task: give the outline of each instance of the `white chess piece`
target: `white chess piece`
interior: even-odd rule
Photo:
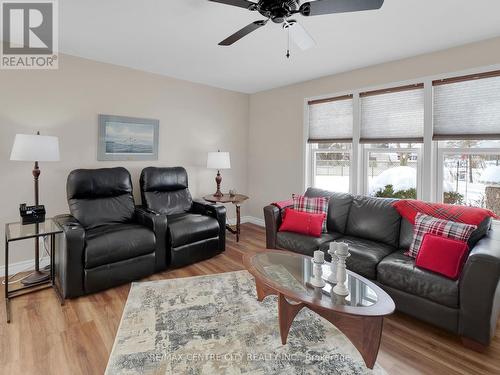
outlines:
[[[324,263],[324,254],[323,252],[318,250],[314,254],[314,258],[312,259],[311,260],[313,264],[313,276],[310,280],[310,284],[314,286],[314,287],[323,288],[326,284],[322,277],[322,266]]]
[[[337,284],[337,270],[338,258],[336,254],[335,253],[337,246],[337,242],[330,242],[328,252],[331,256],[330,271],[331,271],[328,277],[328,281],[333,284]]]
[[[345,284],[347,275],[346,272],[346,268],[345,259],[349,256],[348,245],[345,243],[337,243],[336,254],[338,258],[337,273],[337,283],[333,289],[333,292],[341,296],[346,296],[350,293]]]

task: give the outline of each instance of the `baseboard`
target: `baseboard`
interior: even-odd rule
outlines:
[[[264,220],[256,217],[250,216],[242,216],[241,219],[241,223],[251,223],[260,226],[264,227],[266,225],[265,224]],[[230,225],[235,225],[236,223],[236,219],[229,219],[227,220]]]
[[[31,260],[27,260],[13,263],[9,263],[9,276],[13,275],[19,272],[24,272],[34,270],[35,263],[34,259],[29,259]],[[48,265],[49,265],[49,257],[47,256],[40,260],[40,269]],[[0,268],[0,278],[4,277],[5,270],[5,266],[3,264]]]

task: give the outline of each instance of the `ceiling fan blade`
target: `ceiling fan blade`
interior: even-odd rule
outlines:
[[[266,21],[262,20],[260,21],[256,21],[246,26],[219,43],[220,46],[228,46],[233,44],[239,40],[247,35],[263,26],[268,22]]]
[[[287,27],[290,33],[290,37],[295,44],[302,50],[307,50],[315,46],[316,44],[314,40],[308,32],[304,28],[304,27],[297,22],[287,22]]]
[[[250,1],[244,0],[208,0],[210,1],[238,7],[249,9],[252,9],[250,8],[255,7],[256,4]]]
[[[302,4],[299,10],[300,13],[305,16],[311,16],[328,14],[372,10],[380,9],[385,1],[383,0],[316,0],[318,1],[309,2]]]

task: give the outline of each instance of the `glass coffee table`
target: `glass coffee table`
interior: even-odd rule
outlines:
[[[313,266],[310,257],[286,251],[273,251],[245,255],[244,262],[247,269],[255,278],[257,295],[257,300],[262,301],[267,295],[278,295],[278,306],[279,324],[282,344],[286,344],[289,330],[294,318],[301,309],[306,307],[315,312],[333,324],[346,335],[362,356],[368,368],[372,369],[375,363],[380,345],[384,317],[393,313],[395,309],[395,304],[389,295],[379,287],[367,279],[347,269],[347,286],[350,293],[346,296],[341,296],[333,293],[333,285],[326,280],[330,273],[330,264],[326,262],[323,266],[323,274],[326,284],[323,288],[314,287],[309,282],[312,276]]]

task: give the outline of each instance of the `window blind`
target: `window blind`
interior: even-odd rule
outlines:
[[[412,142],[423,142],[424,126],[424,93],[423,84],[412,85],[383,90],[365,92],[360,94],[361,109],[361,132],[360,143],[366,143]]]
[[[476,139],[500,139],[500,71],[434,81],[434,109],[433,113],[434,123],[433,140],[448,140],[455,139],[459,140]]]
[[[308,143],[324,143],[347,142],[352,142],[353,114],[353,107],[352,94],[339,97],[312,101],[309,102],[309,132]]]

